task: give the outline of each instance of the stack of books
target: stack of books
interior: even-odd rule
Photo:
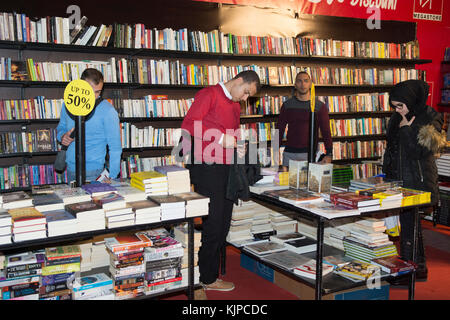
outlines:
[[[324,201],[322,197],[316,193],[303,189],[295,189],[292,188],[288,189],[276,190],[266,191],[261,194],[272,197],[284,202],[295,205],[318,202],[322,202]]]
[[[69,279],[75,278],[75,274],[81,270],[81,250],[79,245],[70,245],[66,246],[50,247],[45,249],[45,264],[42,271],[42,281],[46,284],[45,288],[41,288],[41,297],[45,297],[46,299],[60,297],[60,299],[66,299],[69,294],[72,298],[72,293],[68,284],[70,281]]]
[[[116,188],[118,194],[122,196],[125,200],[127,202],[131,202],[136,201],[145,200],[147,196],[143,191],[131,186],[129,182],[125,181],[121,181],[119,182],[114,182],[113,181],[112,186]]]
[[[252,219],[251,230],[251,232],[255,238],[262,239],[268,239],[271,235],[275,234],[275,232],[271,223],[270,214],[268,211],[264,211],[256,213],[255,213]]]
[[[105,229],[105,214],[104,210],[101,205],[97,204],[92,201],[87,201],[85,202],[76,203],[70,204],[65,206],[65,210],[67,211],[75,217],[77,221],[77,232],[85,232],[89,231]]]
[[[372,198],[380,199],[380,208],[382,209],[395,208],[401,207],[403,199],[403,194],[400,190],[391,188],[380,192],[376,192],[372,194]]]
[[[1,205],[2,203],[2,208],[6,210],[16,208],[29,207],[33,206],[32,198],[28,194],[23,191],[18,191],[14,192],[6,193],[0,195]]]
[[[125,198],[115,192],[111,192],[106,194],[98,196],[93,196],[92,199],[93,202],[101,205],[105,212],[105,223],[107,228],[111,228],[134,225],[135,223],[134,214],[131,207],[126,205]]]
[[[95,196],[99,196],[112,192],[117,192],[116,188],[107,183],[104,183],[96,182],[94,183],[86,184],[81,187],[84,190],[93,197]]]
[[[240,202],[239,205],[234,204],[233,207],[232,216],[230,224],[230,229],[225,240],[237,246],[241,246],[241,243],[245,243],[254,238],[251,232],[252,220],[256,212],[255,207],[253,206],[251,201],[248,202]]]
[[[39,211],[42,212],[56,210],[60,210],[64,209],[64,203],[63,201],[57,194],[53,193],[41,193],[39,194],[34,194],[32,197],[33,206]]]
[[[47,237],[46,223],[46,219],[44,215],[33,207],[26,207],[22,208],[18,208],[7,210],[12,219],[13,225],[12,233],[14,242],[39,239]]]
[[[90,271],[92,268],[92,244],[91,239],[86,240],[88,241],[83,241],[75,243],[80,246],[81,254],[81,260],[80,271],[83,272]]]
[[[348,263],[336,268],[333,272],[345,278],[354,282],[365,281],[372,277],[375,277],[380,274],[380,267],[376,266],[372,264],[355,260],[353,260]]]
[[[72,291],[74,301],[75,300],[114,300],[115,298],[113,287],[113,282],[110,277],[103,273],[95,274],[78,278],[74,281]]]
[[[277,212],[272,212],[270,213],[271,225],[273,229],[277,235],[287,233],[297,232],[297,221],[292,219],[287,216]]]
[[[148,199],[158,204],[161,208],[161,221],[177,219],[181,219],[185,217],[185,201],[182,199],[174,195],[157,195],[153,196],[149,196]]]
[[[144,192],[147,196],[162,195],[168,195],[168,181],[167,176],[158,172],[154,171],[143,171],[131,173],[131,178],[130,182],[131,186],[140,190]]]
[[[135,216],[135,225],[142,224],[146,224],[161,221],[161,206],[152,201],[148,200],[142,200],[140,201],[135,201],[127,203],[131,208]]]
[[[395,246],[392,241],[389,240],[389,236],[385,233],[386,227],[384,224],[384,220],[373,218],[364,218],[357,221],[351,226],[350,235],[343,240],[345,251],[345,256],[365,262],[369,263],[372,259],[397,255],[397,251]]]
[[[47,224],[47,236],[50,237],[59,236],[68,234],[72,234],[77,232],[77,219],[63,208],[63,209],[59,210],[55,210],[43,212],[44,217],[45,216]]]
[[[144,248],[152,245],[152,241],[144,233],[138,233],[127,235],[119,235],[115,237],[105,238],[105,243],[110,256],[110,263],[109,270],[112,276],[115,298],[119,300],[137,297],[144,294],[144,275],[145,271],[144,254]]]
[[[262,255],[266,255],[270,253],[273,253],[283,251],[287,249],[284,244],[268,241],[264,242],[263,242],[245,245],[244,248],[247,251],[259,256]]]
[[[184,249],[183,257],[181,263],[182,263],[181,268],[184,269],[188,267],[188,232],[187,223],[185,223],[174,227],[173,232],[174,230],[174,239],[181,243]],[[201,244],[201,230],[194,230],[194,267],[198,266],[198,252],[200,248]]]
[[[188,217],[203,216],[208,215],[209,210],[209,206],[210,198],[206,197],[195,192],[185,192],[183,193],[177,193],[176,196],[184,200],[185,204],[186,211],[185,216]]]
[[[109,250],[107,250],[106,245],[104,240],[100,240],[98,241],[93,241],[92,243],[92,247],[91,260],[92,268],[95,268],[109,266],[110,262]]]
[[[373,177],[362,178],[358,179],[354,179],[350,180],[350,183],[349,190],[347,191],[354,192],[358,190],[370,189],[381,190],[397,186],[402,183],[399,181],[387,181],[382,177],[373,176]]]
[[[11,243],[12,223],[12,219],[10,215],[7,210],[3,209],[0,209],[0,245],[4,244],[8,244]]]
[[[85,191],[85,190],[80,187],[74,187],[72,188],[68,186],[66,186],[55,189],[54,193],[60,198],[64,201],[64,205],[81,202],[90,201],[91,199],[91,195]]]
[[[375,265],[380,267],[382,271],[386,272],[386,273],[399,275],[407,273],[412,271],[417,268],[417,264],[412,261],[406,261],[401,259],[397,254],[393,256],[385,257],[372,259],[371,264]]]
[[[159,292],[179,286],[181,286],[182,280],[181,265],[182,267],[182,259],[185,251],[181,243],[172,237],[170,237],[168,232],[163,228],[159,228],[146,231],[146,234],[151,238],[153,245],[145,248],[145,262],[146,266],[145,275],[146,294],[148,295]]]
[[[5,263],[5,278],[0,283],[1,300],[39,300],[39,290],[42,271],[44,260],[44,255],[42,251],[37,251],[35,252],[27,252],[16,254],[6,256]]]
[[[284,242],[285,248],[298,254],[300,254],[317,251],[316,250],[317,246],[317,241],[314,239],[305,237],[305,238],[296,239],[290,240]]]
[[[347,208],[356,209],[360,212],[376,211],[376,210],[380,209],[380,200],[367,195],[357,194],[353,192],[340,192],[336,193],[330,193],[330,202],[336,205],[342,206]]]
[[[175,165],[168,165],[164,166],[155,166],[154,169],[155,171],[167,176],[168,184],[168,190],[169,194],[175,194],[189,192],[191,191],[190,186],[190,179],[189,170],[185,168]]]
[[[293,270],[295,274],[302,276],[309,279],[316,279],[316,260],[312,259],[294,268]],[[322,276],[324,276],[333,272],[334,268],[333,266],[324,262],[322,264]]]

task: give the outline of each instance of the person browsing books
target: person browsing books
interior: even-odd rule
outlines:
[[[240,127],[240,101],[244,101],[259,90],[260,80],[256,72],[250,70],[241,72],[229,81],[202,89],[196,95],[193,103],[186,115],[181,126],[183,133],[183,150],[195,150],[187,166],[190,170],[191,181],[195,188],[196,192],[210,198],[209,210],[208,215],[202,218],[202,244],[198,254],[199,260],[200,281],[205,290],[229,291],[234,289],[234,283],[219,280],[220,254],[225,242],[230,226],[233,207],[233,201],[226,198],[227,183],[234,152],[236,148],[240,157],[245,154],[245,148],[237,147],[237,140],[239,136],[234,133]],[[185,134],[190,138],[184,139]]]
[[[428,98],[429,87],[427,83],[421,80],[408,80],[396,84],[389,93],[389,104],[395,111],[389,121],[387,131],[387,146],[383,158],[383,171],[388,179],[403,180],[403,187],[431,192],[431,207],[438,202],[438,177],[435,154],[446,144],[446,137],[440,134],[443,123],[442,115],[425,104]],[[400,254],[403,260],[412,260],[413,253],[412,246],[414,235],[414,215],[412,211],[400,213]],[[417,280],[427,280],[427,274],[426,263],[421,226],[419,222],[419,240],[417,246],[417,259],[418,269],[416,273]],[[400,279],[392,284],[405,284],[405,279]]]
[[[286,127],[288,128],[287,139],[283,155],[282,164],[285,169],[289,166],[289,160],[294,160],[301,161],[308,160],[310,123],[311,103],[311,91],[312,83],[310,75],[304,71],[300,71],[296,76],[293,96],[282,104],[276,127],[278,130],[280,147]],[[327,105],[315,98],[315,131],[314,136],[317,137],[319,127],[323,138],[326,150],[326,154],[319,163],[331,163],[332,157],[332,142],[330,128],[328,109]]]
[[[104,83],[103,74],[99,71],[92,68],[88,68],[82,73],[81,78],[89,83],[94,90],[96,101],[94,109],[85,119],[85,146],[86,180],[95,181],[105,168],[105,160],[107,145],[109,149],[109,175],[112,180],[120,174],[120,162],[122,150],[120,130],[118,113],[108,101],[102,99],[101,95]],[[74,140],[70,136],[74,130],[75,123],[74,118],[66,109],[63,104],[59,123],[57,127],[57,138],[63,146],[68,146],[66,158],[68,181],[73,181],[76,177],[75,145]],[[109,178],[102,182],[111,182]]]

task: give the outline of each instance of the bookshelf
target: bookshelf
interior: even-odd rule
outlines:
[[[137,68],[130,62],[149,58],[157,60],[186,62],[197,65],[211,65],[227,67],[238,65],[253,65],[257,68],[262,68],[262,72],[267,78],[263,80],[261,94],[290,96],[293,84],[281,81],[280,84],[271,84],[264,68],[276,66],[280,68],[294,67],[291,79],[301,67],[308,67],[321,74],[320,68],[324,66],[329,68],[328,72],[344,69],[351,74],[356,70],[370,69],[381,72],[387,69],[400,68],[411,70],[417,65],[431,63],[428,59],[392,57],[388,58],[357,56],[327,56],[312,44],[302,38],[297,43],[297,47],[286,46],[280,54],[270,54],[263,48],[260,54],[245,52],[237,45],[238,41],[250,41],[250,38],[227,35],[220,45],[227,42],[227,48],[213,52],[204,52],[192,47],[201,31],[188,34],[189,50],[174,50],[109,46],[103,47],[63,44],[9,41],[0,40],[0,52],[13,53],[22,60],[32,58],[34,62],[47,61],[44,57],[51,56],[51,60],[58,61],[67,54],[94,60],[107,60],[112,57],[129,61],[130,68]],[[208,85],[178,84],[157,84],[139,83],[136,74],[123,82],[105,82],[105,97],[109,99],[108,92],[120,92],[119,96],[124,96],[130,99],[142,99],[143,94],[165,94],[174,99],[185,97],[192,98],[198,90]],[[49,92],[56,97],[62,97],[62,90],[67,85],[68,81],[34,81],[0,80],[0,91],[8,88],[15,89],[14,98],[27,99],[33,97],[32,92],[39,91]],[[353,95],[388,92],[393,85],[375,82],[371,85],[361,81],[356,84],[339,84],[316,81],[316,92],[317,96],[336,95]],[[183,117],[120,117],[121,124],[128,123],[139,128],[151,126],[155,128],[171,129],[180,128]],[[166,146],[132,147],[123,149],[122,159],[138,154],[141,158],[152,157],[162,157],[170,155],[172,147]],[[45,153],[10,154],[0,157],[0,166],[9,165],[11,159],[25,157],[30,162],[43,161],[49,164],[53,163],[57,152]],[[362,111],[358,112],[330,112],[330,119],[379,118],[389,117],[390,111]],[[11,125],[55,127],[59,119],[27,119],[25,120],[0,120],[0,128],[6,128]],[[334,142],[346,143],[382,140],[386,137],[382,134],[370,134],[333,137]],[[266,123],[276,122],[278,114],[248,115],[243,112],[240,124]],[[337,164],[348,163],[359,163],[365,160],[376,160],[378,157],[338,159],[332,161]],[[392,39],[388,26],[384,36],[389,42],[400,43],[399,39]],[[351,39],[347,36],[341,43],[356,43],[365,39]],[[327,40],[313,40],[325,48],[331,42]],[[328,31],[324,34],[317,33],[323,39],[332,39]],[[270,37],[259,37],[261,42],[268,41]],[[405,30],[411,31],[411,24],[405,24]],[[369,39],[369,41],[382,41],[382,39]],[[285,38],[286,44],[293,39]]]

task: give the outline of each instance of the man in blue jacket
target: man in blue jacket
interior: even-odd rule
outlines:
[[[82,73],[81,78],[89,83],[92,87],[94,91],[96,100],[96,105],[93,111],[86,117],[85,128],[85,146],[86,180],[93,181],[98,177],[105,167],[106,146],[108,145],[109,149],[109,175],[112,179],[117,178],[120,172],[120,162],[122,150],[121,143],[121,137],[118,113],[108,101],[101,98],[104,81],[102,73],[96,69],[88,68]],[[57,139],[63,145],[68,146],[66,157],[68,181],[76,180],[75,142],[70,136],[74,129],[75,125],[74,117],[67,110],[63,104],[59,123],[57,127]]]

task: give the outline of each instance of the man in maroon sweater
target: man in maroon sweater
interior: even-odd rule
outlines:
[[[288,126],[287,140],[283,154],[283,160],[282,165],[288,168],[290,159],[299,161],[304,160],[308,160],[310,121],[310,115],[311,109],[310,105],[311,91],[310,92],[312,82],[308,73],[301,71],[296,76],[294,95],[283,103],[278,119],[277,128],[279,131],[279,145],[282,146],[282,141],[286,126]],[[319,127],[324,141],[326,152],[326,156],[319,162],[326,163],[330,163],[332,159],[332,141],[331,137],[328,110],[327,106],[316,98],[315,103],[315,137],[318,137],[318,129]]]
[[[260,86],[260,80],[256,72],[249,70],[240,73],[226,83],[222,83],[202,89],[196,95],[193,103],[186,115],[181,126],[183,132],[183,150],[191,150],[191,144],[193,140],[193,156],[188,162],[190,171],[191,181],[194,185],[195,191],[210,198],[209,215],[202,218],[202,244],[198,254],[199,260],[200,281],[205,290],[229,291],[234,289],[234,283],[219,280],[220,253],[226,239],[230,226],[233,207],[233,201],[225,198],[230,165],[233,161],[234,152],[239,138],[240,114],[240,103],[258,91]],[[242,156],[245,152],[243,148],[237,148],[238,155]],[[187,133],[190,139],[185,139]]]

